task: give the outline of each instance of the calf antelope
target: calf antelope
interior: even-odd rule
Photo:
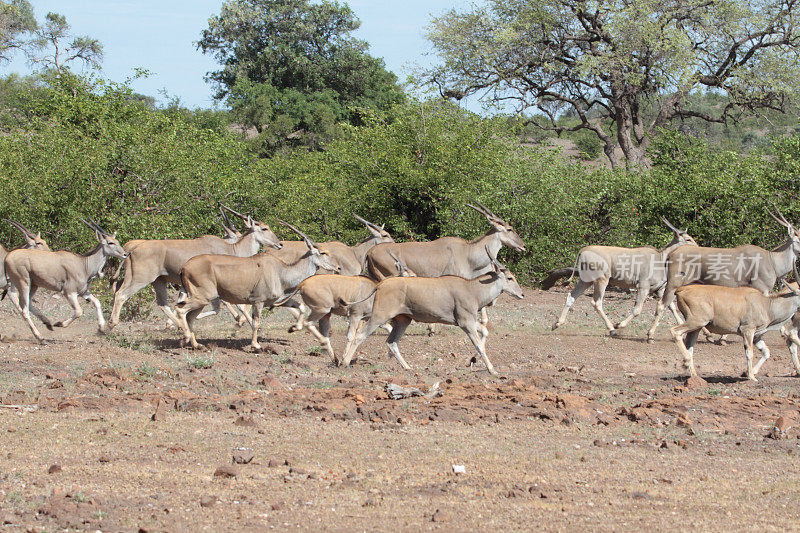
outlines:
[[[347,317],[348,327],[346,344],[349,345],[362,321],[369,317],[372,311],[373,297],[378,282],[364,275],[355,276],[335,275],[314,275],[303,281],[297,289],[305,306],[310,310],[308,316],[301,315],[297,324],[291,326],[288,332],[293,332],[308,329],[326,349],[335,365],[339,363],[330,341],[330,319],[332,314]],[[407,268],[397,259],[397,275],[403,277],[414,277],[415,273]]]
[[[248,257],[257,253],[262,245],[280,249],[281,245],[278,238],[267,225],[250,217],[233,212],[243,218],[248,228],[247,233],[234,243],[229,243],[219,237],[208,235],[195,239],[144,240],[131,249],[125,265],[125,273],[123,281],[115,293],[111,317],[108,327],[113,328],[118,324],[122,305],[133,295],[147,285],[152,283],[157,299],[157,304],[162,310],[176,325],[180,326],[180,322],[170,307],[167,289],[168,283],[179,284],[181,267],[191,258],[205,254],[216,254],[240,257]]]
[[[790,292],[767,295],[752,287],[726,287],[715,285],[693,285],[680,286],[675,293],[678,307],[685,317],[685,321],[670,330],[673,337],[684,359],[684,365],[693,377],[697,375],[693,359],[694,344],[701,329],[705,327],[713,333],[724,334],[739,334],[743,339],[747,364],[746,377],[756,382],[756,375],[762,365],[770,356],[770,352],[762,337],[767,331],[779,329],[795,315],[800,307],[800,291],[790,286]],[[754,345],[761,351],[762,357],[755,366],[751,363]]]
[[[518,299],[523,298],[522,290],[513,274],[492,258],[490,272],[469,280],[456,276],[444,276],[435,278],[417,277],[394,277],[385,279],[376,286],[370,319],[361,331],[356,334],[352,342],[346,346],[341,365],[348,366],[361,342],[383,324],[391,320],[392,330],[386,341],[390,354],[394,356],[404,369],[411,369],[399,352],[398,343],[411,321],[457,325],[466,333],[491,374],[498,375],[486,354],[485,347],[488,331],[481,323],[478,317],[480,310],[492,303],[504,292]]]
[[[649,342],[653,342],[656,329],[665,309],[673,302],[678,287],[692,283],[698,283],[730,287],[752,287],[767,296],[775,285],[776,281],[781,280],[791,272],[800,251],[800,232],[776,209],[778,216],[770,212],[771,216],[787,229],[789,237],[787,241],[770,251],[754,245],[744,245],[729,249],[692,246],[679,246],[667,255],[666,287],[658,304],[653,322],[647,336]]]
[[[9,292],[10,298],[29,326],[33,334],[43,344],[44,340],[30,317],[31,312],[51,330],[55,327],[66,327],[83,314],[78,299],[79,295],[93,304],[97,311],[99,331],[103,331],[105,323],[100,302],[90,291],[90,282],[98,276],[108,257],[126,258],[127,254],[117,240],[115,234],[110,234],[94,222],[82,221],[94,231],[99,245],[89,253],[81,255],[68,251],[48,251],[33,249],[20,249],[9,252],[5,259],[5,269],[11,288]],[[37,309],[30,303],[38,287],[62,293],[72,306],[74,314],[66,320],[52,323]]]
[[[579,251],[575,267],[554,270],[540,283],[544,290],[550,289],[558,279],[578,273],[579,277],[576,285],[567,297],[565,305],[559,317],[552,327],[553,331],[566,322],[568,313],[575,302],[586,290],[589,286],[593,287],[593,306],[607,328],[610,334],[615,335],[640,314],[648,296],[655,293],[660,299],[666,286],[666,258],[671,251],[682,245],[696,245],[694,239],[684,231],[673,226],[667,219],[662,217],[662,221],[673,231],[673,240],[664,248],[660,250],[650,247],[627,248],[612,246],[586,246]],[[636,302],[630,314],[615,326],[603,310],[603,300],[606,289],[609,285],[622,288],[637,290]],[[672,304],[671,309],[678,320],[676,307]]]
[[[312,275],[320,268],[336,271],[340,268],[331,256],[304,234],[289,224],[282,222],[300,235],[306,244],[307,254],[292,263],[287,263],[267,253],[246,257],[219,255],[199,255],[186,262],[180,272],[182,294],[177,305],[179,322],[184,332],[182,344],[190,344],[194,348],[200,348],[193,332],[194,321],[205,306],[220,300],[235,304],[247,304],[252,306],[251,314],[253,333],[251,345],[255,350],[261,350],[258,335],[263,307],[280,305],[280,299],[288,299],[302,281]]]

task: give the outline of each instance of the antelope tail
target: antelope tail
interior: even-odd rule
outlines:
[[[578,269],[574,267],[569,267],[565,268],[556,269],[550,272],[548,276],[541,281],[540,285],[543,290],[548,290],[553,287],[558,280],[565,277],[570,276],[570,280],[578,271]]]
[[[346,302],[341,296],[338,300],[338,305],[341,307],[349,307],[365,301],[374,295],[377,290],[377,286],[363,299],[352,302]]]
[[[294,291],[287,296],[281,300],[274,302],[271,306],[271,308],[278,307],[282,306],[284,304],[291,299],[299,292],[300,288],[300,286],[298,286]]]

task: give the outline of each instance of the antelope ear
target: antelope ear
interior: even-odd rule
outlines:
[[[35,237],[37,239],[41,239],[41,231],[37,232],[37,233]]]
[[[116,230],[112,235],[112,238],[116,238],[117,234]]]

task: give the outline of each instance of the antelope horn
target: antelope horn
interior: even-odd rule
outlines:
[[[772,205],[776,212],[787,226],[788,227],[793,227],[793,226],[785,217],[778,208],[773,201]]]
[[[475,210],[481,214],[485,216],[491,216],[485,210],[481,208],[471,204],[463,204]]]
[[[353,214],[354,218],[366,225],[375,229],[379,229],[379,227],[375,224],[368,221],[356,214]]]
[[[83,222],[92,229],[96,230],[97,231],[103,235],[111,235],[108,231],[103,228],[98,224],[90,219],[91,220],[87,221],[81,218],[80,220]]]
[[[479,202],[476,201],[475,203],[479,206],[489,215],[495,218],[501,218],[496,215],[490,210],[485,206]]]
[[[220,208],[224,209],[246,221],[249,217],[248,216],[238,212],[222,204],[220,204]]]
[[[292,225],[280,219],[277,219],[279,222],[293,230],[295,232],[303,238],[303,239],[315,244],[313,240],[310,238],[304,233]]]
[[[33,233],[24,226],[17,222],[10,219],[3,219],[23,233],[27,238],[31,238],[35,237]]]
[[[767,210],[768,214],[780,224],[785,227],[790,228],[792,227],[791,224],[786,221],[779,218],[773,212],[768,209]]]
[[[680,234],[684,233],[683,231],[677,228],[673,225],[670,222],[667,218],[663,216],[659,217],[661,218],[662,222],[666,225],[674,232]]]
[[[223,208],[221,204],[219,204],[219,210],[221,214],[223,227],[224,226],[230,229],[233,229],[233,225],[230,220]]]

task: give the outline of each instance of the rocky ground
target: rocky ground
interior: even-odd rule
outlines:
[[[738,337],[727,347],[699,342],[694,356],[703,379],[689,381],[665,326],[653,346],[641,341],[654,303],[622,338],[608,338],[587,299],[578,303],[566,326],[553,333],[549,327],[564,302],[565,292],[528,290],[525,301],[502,299],[493,310],[488,352],[503,377],[490,377],[481,363],[468,367],[473,349],[461,331],[450,327],[429,338],[422,326],[412,326],[399,345],[414,372],[404,372],[386,353],[383,332],[369,338],[356,365],[347,369],[334,368],[309,334],[288,334],[289,314],[281,310],[266,319],[265,354],[247,353],[248,331],[236,329],[227,316],[206,320],[197,335],[211,350],[199,354],[179,347],[177,334],[157,318],[122,324],[111,336],[99,337],[89,313],[67,330],[46,333],[50,344],[40,347],[4,302],[0,315],[0,429],[0,530],[198,531],[205,530],[322,529],[386,531],[428,529],[590,530],[692,529],[797,530],[800,516],[800,430],[800,386],[780,337],[767,336],[774,355],[764,366],[756,384],[739,379],[745,360]],[[428,390],[438,381],[441,396],[389,399],[386,383]],[[621,316],[632,306],[631,296],[611,293],[606,306],[611,316]],[[42,296],[42,307],[52,316],[67,315],[65,304]],[[343,322],[334,322],[334,347],[342,349]]]

